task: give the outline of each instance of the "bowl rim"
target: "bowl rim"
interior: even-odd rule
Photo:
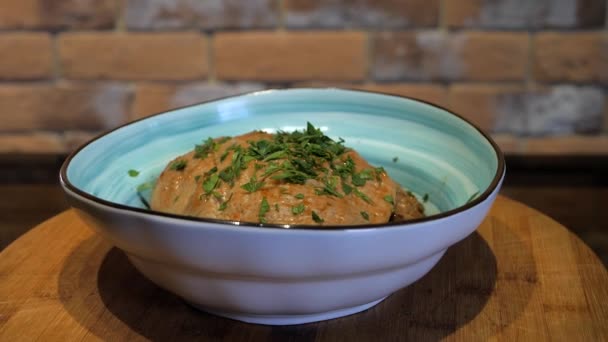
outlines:
[[[238,226],[269,229],[292,230],[340,231],[351,230],[360,230],[374,228],[386,228],[400,226],[410,226],[421,223],[435,221],[459,214],[478,205],[488,199],[502,181],[506,171],[504,155],[497,144],[489,135],[476,125],[461,115],[440,105],[435,104],[428,101],[412,97],[385,92],[365,90],[345,87],[298,87],[294,88],[272,88],[226,96],[175,108],[159,112],[125,123],[114,128],[100,133],[70,153],[63,163],[59,173],[59,182],[66,192],[72,192],[98,205],[105,206],[117,210],[137,213],[192,222],[212,223],[234,227]],[[228,99],[274,92],[286,92],[297,90],[341,90],[387,96],[418,102],[442,110],[466,123],[476,130],[492,147],[497,159],[497,167],[495,175],[487,188],[474,199],[461,206],[436,214],[406,221],[356,225],[323,225],[279,224],[215,219],[174,214],[148,209],[134,207],[106,200],[92,195],[80,189],[70,182],[67,176],[67,170],[74,157],[87,146],[102,138],[120,129],[154,117],[170,114],[179,110]]]

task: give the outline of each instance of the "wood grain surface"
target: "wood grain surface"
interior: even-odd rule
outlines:
[[[65,341],[88,340],[126,341],[149,340],[206,340],[349,341],[456,340],[460,341],[493,340],[502,341],[527,340],[608,341],[608,273],[595,254],[573,234],[553,220],[515,201],[500,196],[490,214],[476,232],[450,249],[435,268],[421,280],[397,292],[375,307],[359,314],[317,323],[277,327],[248,324],[218,317],[193,309],[180,299],[149,282],[132,267],[125,255],[86,227],[73,211],[67,211],[45,222],[19,238],[0,253],[0,341]]]

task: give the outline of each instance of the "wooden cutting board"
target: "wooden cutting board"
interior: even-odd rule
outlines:
[[[441,339],[466,341],[485,340],[527,340],[608,341],[608,273],[595,254],[579,239],[562,226],[538,212],[512,200],[499,196],[490,214],[476,232],[450,249],[436,267],[421,280],[394,294],[375,307],[359,314],[328,321],[301,325],[276,327],[246,324],[197,311],[178,298],[149,282],[131,266],[125,255],[94,233],[70,210],[41,224],[17,240],[0,253],[0,341],[58,341],[91,340],[125,341],[142,340],[302,340],[306,341],[429,340]]]

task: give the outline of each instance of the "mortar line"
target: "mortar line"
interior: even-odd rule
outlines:
[[[527,32],[528,38],[527,36],[528,42],[528,50],[525,71],[525,78],[524,82],[526,90],[528,91],[534,88],[535,82],[533,75],[534,71],[535,53],[535,42],[534,44],[535,37],[535,33],[529,31]]]
[[[127,3],[119,0],[116,0],[117,5],[116,14],[115,12],[116,18],[114,24],[114,32],[125,32],[127,31],[126,24],[126,20],[125,16]]]
[[[209,84],[213,84],[217,82],[216,75],[214,53],[214,39],[215,41],[214,33],[210,33],[206,34],[207,52],[207,69],[208,71],[207,76],[207,80]]]
[[[286,5],[284,0],[276,0],[276,3],[278,11],[278,21],[276,29],[276,31],[281,32],[287,31],[286,30]]]
[[[55,33],[50,34],[51,44],[51,55],[52,61],[51,59],[52,67],[52,83],[56,84],[60,81],[63,71],[61,65],[61,61],[58,44],[59,34]]]
[[[372,66],[373,62],[374,42],[373,43],[374,37],[374,33],[369,30],[364,31],[366,35],[365,48],[365,69],[366,67],[365,77],[362,81],[363,84],[368,84],[374,81],[373,74]]]
[[[448,0],[439,0],[439,8],[437,28],[440,31],[446,33],[449,29],[446,20],[446,1]]]

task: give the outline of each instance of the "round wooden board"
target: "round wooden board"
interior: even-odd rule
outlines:
[[[116,341],[149,340],[334,340],[353,341],[376,340],[494,340],[567,340],[608,341],[608,273],[597,257],[582,241],[556,222],[534,210],[500,196],[490,214],[476,232],[450,249],[436,267],[421,280],[397,292],[375,307],[359,314],[323,322],[300,325],[275,327],[248,324],[218,317],[193,309],[177,297],[155,286],[133,268],[123,253],[95,234],[70,210],[41,224],[14,242],[0,254],[0,341],[48,341],[101,340]]]

